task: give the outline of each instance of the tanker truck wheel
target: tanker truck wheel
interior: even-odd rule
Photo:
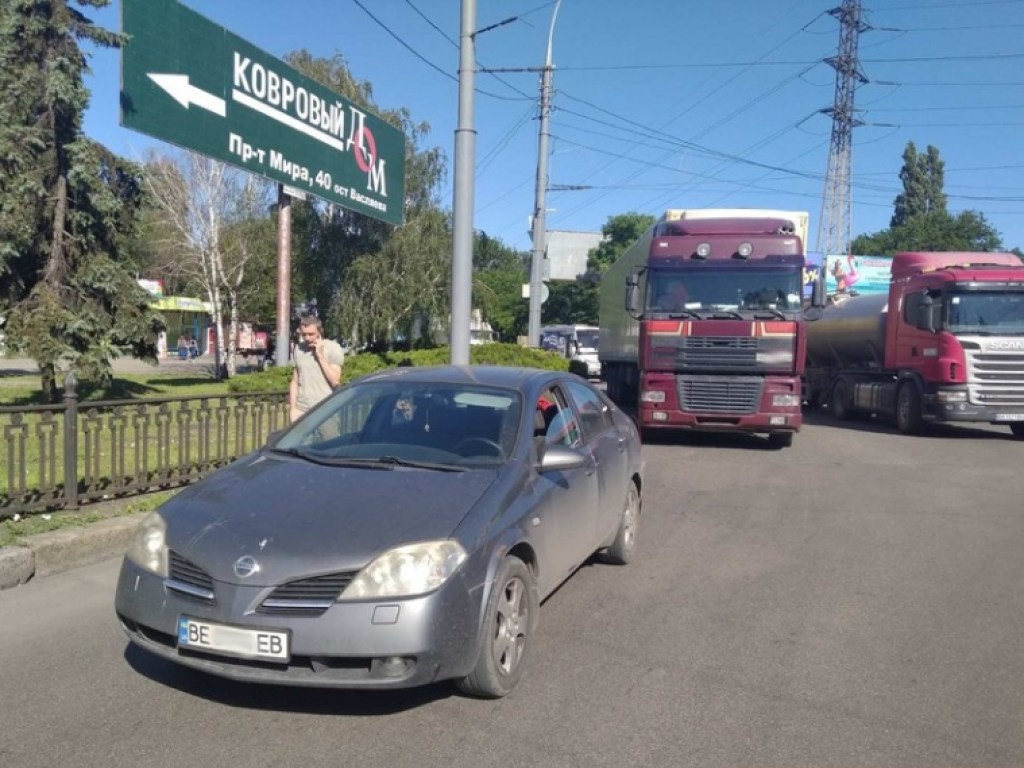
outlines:
[[[896,423],[899,430],[905,434],[917,434],[923,427],[923,417],[921,407],[921,395],[916,385],[911,382],[906,382],[898,389],[896,408]]]
[[[854,415],[852,407],[850,387],[848,382],[843,378],[839,378],[832,387],[831,394],[829,400],[829,408],[834,417],[843,421],[852,419]]]

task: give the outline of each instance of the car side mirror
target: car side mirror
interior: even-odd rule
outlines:
[[[284,434],[288,430],[285,428],[281,428],[283,429],[276,430],[269,433],[265,442],[266,446],[271,446],[275,444]]]
[[[539,464],[539,471],[544,472],[563,471],[583,466],[587,462],[587,457],[583,452],[571,447],[559,444],[546,445]]]

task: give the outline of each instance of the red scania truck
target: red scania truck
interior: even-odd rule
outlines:
[[[871,414],[892,418],[902,433],[918,433],[927,422],[977,422],[1007,425],[1017,438],[1024,438],[1024,265],[1016,255],[1009,253],[917,252],[895,254],[888,294],[837,296],[807,326],[806,398],[812,403],[826,403],[838,419]]]
[[[772,446],[788,447],[802,424],[802,372],[805,355],[802,293],[808,213],[746,209],[669,210],[601,276],[599,356],[608,394],[617,403],[635,413],[642,431],[682,429],[766,434]],[[817,289],[813,302],[822,304],[823,288]]]

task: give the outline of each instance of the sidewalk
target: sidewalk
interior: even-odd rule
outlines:
[[[133,358],[119,358],[112,361],[113,373],[142,374],[191,373],[214,376],[214,359],[212,355],[205,355],[193,360],[181,359],[176,356],[165,358],[154,364]],[[38,365],[30,359],[0,356],[0,376],[9,375],[35,375],[39,373]]]

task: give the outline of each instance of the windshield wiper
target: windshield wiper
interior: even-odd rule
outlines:
[[[394,469],[394,463],[380,461],[376,459],[346,458],[325,456],[314,454],[299,448],[274,448],[273,451],[282,453],[300,458],[309,462],[325,466],[348,466],[390,470]]]
[[[466,471],[466,467],[458,465],[437,462],[417,461],[400,458],[392,455],[382,456],[376,460],[372,460],[382,465],[407,467],[450,472],[461,472]]]
[[[787,319],[786,315],[777,309],[769,308],[763,308],[755,310],[754,317],[756,319],[763,317],[763,313],[768,312],[770,317],[781,319]]]

